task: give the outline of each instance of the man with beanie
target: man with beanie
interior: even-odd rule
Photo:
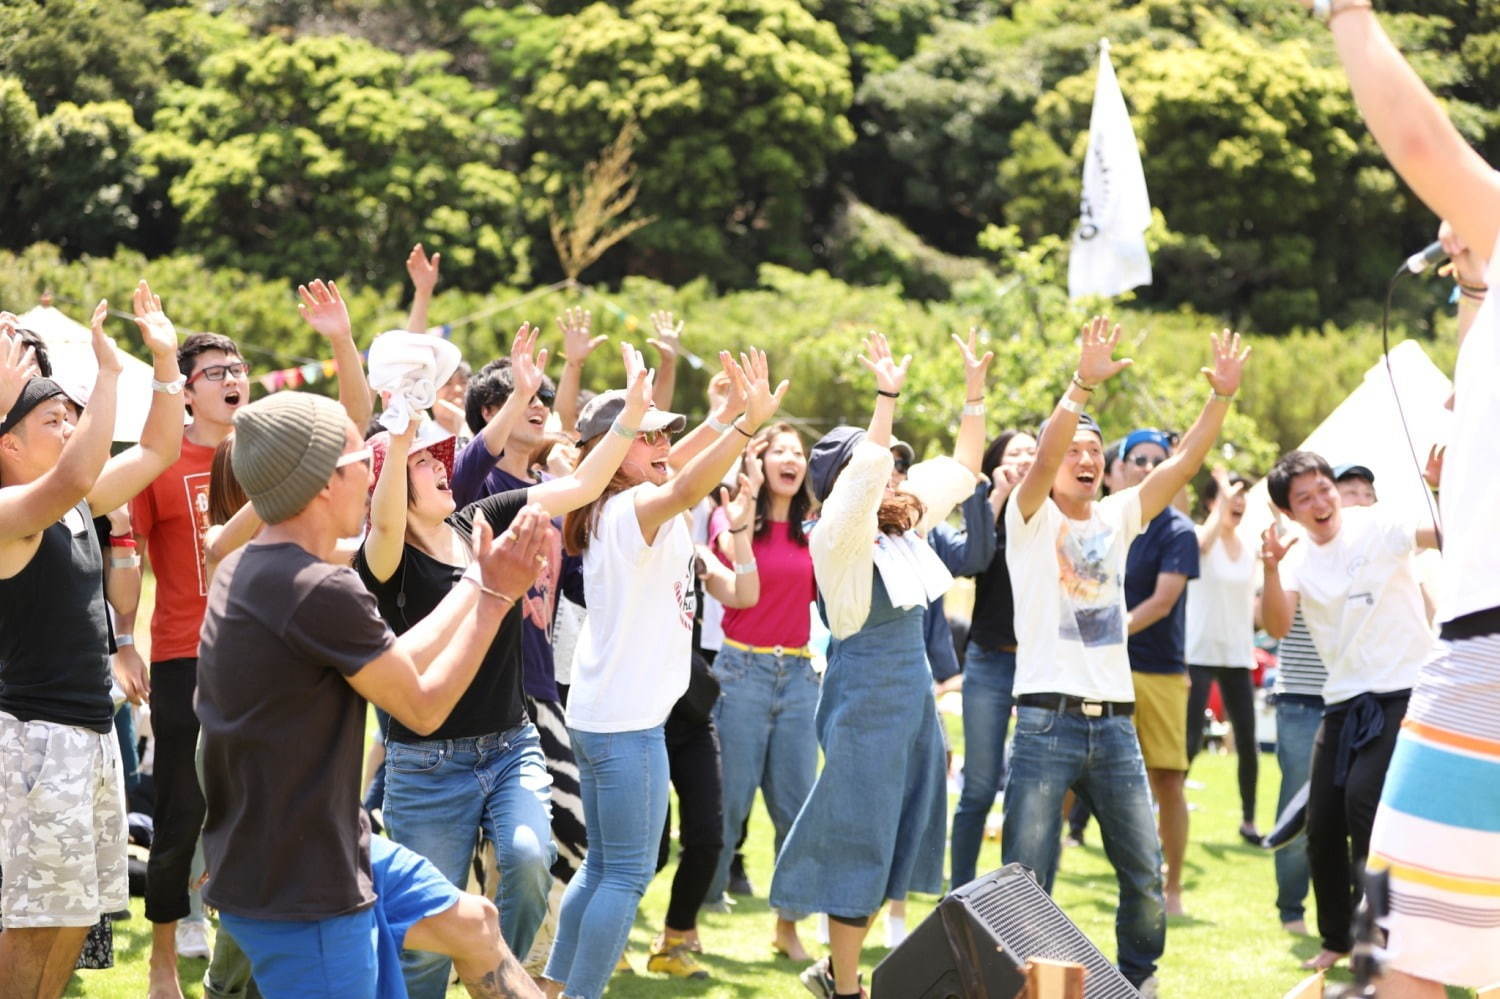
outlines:
[[[1186,583],[1199,576],[1199,547],[1192,519],[1169,504],[1147,523],[1128,551],[1124,582],[1127,614],[1128,649],[1136,707],[1133,717],[1154,799],[1158,807],[1158,827],[1166,866],[1164,894],[1168,916],[1183,914],[1181,876],[1188,836],[1189,815],[1185,796],[1189,681],[1186,660]],[[1172,440],[1160,430],[1146,428],[1134,430],[1122,443],[1118,475],[1123,489],[1138,485],[1172,454]]]
[[[1149,999],[1157,995],[1155,968],[1165,946],[1165,912],[1161,876],[1161,858],[1144,764],[1130,719],[1135,707],[1126,643],[1128,618],[1123,578],[1129,545],[1196,472],[1217,436],[1241,377],[1246,354],[1235,335],[1213,336],[1214,365],[1204,370],[1212,392],[1176,455],[1156,467],[1137,485],[1095,502],[1103,471],[1103,440],[1097,424],[1082,412],[1097,386],[1132,363],[1111,357],[1122,331],[1098,317],[1084,328],[1080,361],[1067,392],[1043,426],[1034,463],[1013,492],[1006,510],[1007,562],[1015,585],[1018,650],[1014,688],[1017,720],[1005,801],[1001,859],[1027,865],[1049,892],[1058,866],[1062,797],[1071,787],[1097,816],[1105,848],[1115,867],[1120,893],[1116,924],[1119,970]]]
[[[87,406],[75,430],[60,385],[46,378],[28,379],[0,419],[0,865],[6,873],[0,896],[0,983],[12,994],[50,998],[62,994],[89,929],[103,914],[128,907],[124,786],[110,690],[107,620],[101,583],[102,556],[90,517],[119,508],[176,460],[181,441],[183,405],[175,358],[176,333],[143,280],[135,292],[135,318],[153,358],[153,399],[138,445],[110,458],[121,360],[103,328],[108,306],[101,301],[92,318],[93,347],[99,370]],[[0,341],[0,384],[14,380],[10,337]]]
[[[349,566],[331,564],[339,539],[360,533],[371,482],[371,456],[352,421],[331,399],[287,391],[248,406],[235,415],[234,472],[265,526],[255,541],[224,559],[210,586],[200,645],[196,707],[201,723],[209,880],[204,895],[250,960],[259,990],[269,999],[404,995],[399,959],[401,947],[447,954],[473,997],[541,996],[500,938],[497,910],[488,899],[456,890],[429,861],[372,833],[358,799],[367,699],[418,733],[436,730],[471,682],[486,650],[541,566],[545,513],[528,506],[498,540],[479,522],[469,571],[433,612],[397,639],[381,620],[375,601]]]

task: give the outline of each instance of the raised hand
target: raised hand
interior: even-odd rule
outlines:
[[[1450,223],[1445,220],[1441,224],[1437,237],[1449,259],[1453,272],[1458,281],[1472,288],[1482,288],[1486,285],[1485,264],[1482,258],[1463,242]]]
[[[735,530],[753,526],[755,519],[758,489],[745,474],[739,474],[735,496],[723,504],[732,526]]]
[[[1215,466],[1211,472],[1211,476],[1216,484],[1220,501],[1232,500],[1245,490],[1246,486],[1244,481],[1236,482],[1231,484],[1228,469],[1223,466]]]
[[[873,329],[867,336],[865,353],[858,358],[862,364],[874,374],[878,391],[893,394],[899,393],[904,384],[911,359],[911,354],[905,355],[899,364],[894,359],[885,336]]]
[[[514,391],[520,399],[528,403],[542,387],[548,354],[547,349],[535,350],[540,330],[525,321],[518,329],[512,344],[510,356]]]
[[[429,258],[420,242],[413,247],[406,260],[406,269],[415,290],[420,293],[431,294],[439,278],[441,253],[433,253]]]
[[[1250,346],[1242,344],[1239,334],[1226,329],[1220,334],[1212,334],[1211,339],[1214,355],[1214,366],[1200,369],[1217,395],[1232,396],[1239,389],[1245,363],[1251,352]]]
[[[739,365],[746,382],[746,419],[752,432],[773,415],[779,407],[789,386],[788,380],[782,380],[774,391],[770,387],[769,367],[765,352],[752,347],[748,353],[742,353]]]
[[[626,378],[626,404],[622,415],[626,426],[639,426],[641,419],[652,403],[655,373],[654,369],[647,370],[642,353],[627,342],[621,345]]]
[[[1431,447],[1423,472],[1423,477],[1429,487],[1435,490],[1439,489],[1446,450],[1446,445],[1435,444]]]
[[[956,334],[951,337],[961,351],[964,361],[966,391],[965,400],[972,402],[982,402],[985,394],[987,370],[994,356],[993,352],[987,351],[981,356],[978,355],[978,341],[979,329],[975,327],[970,329],[966,342]]]
[[[657,337],[648,338],[646,342],[657,350],[664,359],[674,359],[682,354],[681,337],[685,322],[676,319],[671,311],[660,310],[652,313],[649,318]]]
[[[170,356],[174,361],[178,345],[175,327],[163,312],[160,298],[153,293],[143,278],[138,284],[133,295],[133,313],[144,343],[154,356]]]
[[[28,380],[40,374],[32,347],[24,343],[19,335],[14,333],[14,326],[7,323],[0,323],[0,413],[8,413]]]
[[[1025,475],[1020,468],[1014,465],[1001,464],[995,467],[991,474],[992,487],[989,498],[998,515],[999,510],[1012,491]]]
[[[347,308],[334,282],[330,281],[326,283],[319,279],[308,285],[299,285],[298,290],[299,301],[298,310],[303,319],[321,335],[330,340],[352,336],[352,329]]]
[[[123,363],[113,340],[104,333],[104,322],[108,315],[108,301],[102,298],[92,314],[90,324],[92,344],[100,375],[118,375],[123,369]]]
[[[771,442],[767,439],[751,442],[746,448],[742,465],[745,469],[744,477],[748,479],[752,493],[758,495],[763,485],[765,477],[764,467],[762,457]]]
[[[485,588],[499,593],[514,602],[524,597],[545,564],[547,530],[550,524],[544,508],[532,503],[523,509],[499,538],[492,538],[489,523],[482,517],[476,518],[474,536],[475,561],[480,565],[482,583]]]
[[[1117,323],[1111,330],[1109,320],[1102,316],[1096,316],[1082,327],[1080,357],[1077,372],[1078,379],[1087,386],[1092,387],[1113,377],[1134,362],[1130,359],[1114,359],[1113,354],[1123,332]]]
[[[563,350],[566,360],[573,364],[581,364],[596,349],[608,340],[606,335],[591,336],[592,315],[590,311],[581,307],[574,307],[566,310],[559,316],[555,320],[563,336],[564,345]]]
[[[742,369],[736,364],[728,351],[719,351],[719,357],[721,366],[727,380],[724,399],[719,408],[717,418],[724,423],[729,423],[745,412],[748,400],[748,382]]]
[[[1261,535],[1261,542],[1260,557],[1264,566],[1268,571],[1277,568],[1292,546],[1296,544],[1299,539],[1282,535],[1279,524],[1273,522]]]

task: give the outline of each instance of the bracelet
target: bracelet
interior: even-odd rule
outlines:
[[[610,430],[619,436],[631,441],[635,439],[638,433],[638,428],[633,429],[629,428],[622,424],[618,416],[611,424]]]
[[[710,415],[705,422],[710,429],[718,434],[722,434],[731,428],[731,423],[725,423],[717,420],[714,416]]]
[[[181,394],[186,383],[186,378],[179,376],[177,379],[165,382],[153,378],[151,382],[152,390],[156,392],[171,395]]]
[[[967,416],[983,416],[986,411],[985,405],[983,401],[976,403],[966,403],[962,409],[962,415]]]
[[[1091,394],[1095,391],[1096,385],[1089,385],[1084,383],[1076,370],[1072,373],[1071,380],[1072,385],[1086,393]]]
[[[1481,302],[1485,300],[1486,296],[1486,291],[1472,291],[1460,286],[1459,293],[1462,298],[1472,301]]]
[[[740,527],[734,528],[730,528],[727,532],[732,534],[739,533],[748,530],[750,525],[747,524]]]
[[[116,569],[135,569],[140,567],[140,556],[132,554],[127,556],[112,556],[110,560],[111,568]]]
[[[1213,390],[1211,393],[1210,401],[1221,401],[1230,404],[1233,400],[1233,394],[1225,395]]]
[[[1456,279],[1455,283],[1461,290],[1473,292],[1482,294],[1488,291],[1488,285],[1475,285],[1469,284],[1460,279]]]
[[[736,576],[747,575],[751,575],[757,573],[757,563],[753,560],[746,563],[735,563],[734,570]]]
[[[479,578],[466,572],[461,578],[474,584],[479,590],[481,594],[490,596],[499,600],[509,605],[515,605],[515,598],[506,595],[485,585]]]
[[[109,547],[116,548],[133,548],[137,547],[137,543],[134,537],[130,535],[111,535],[109,538]]]
[[[899,398],[900,392],[889,392],[881,389],[877,389],[877,395],[883,397],[893,399]]]
[[[1084,412],[1084,408],[1083,404],[1075,401],[1064,395],[1058,404],[1059,408],[1076,415],[1080,415]]]
[[[748,439],[753,440],[754,435],[743,428],[736,421],[730,424],[731,427],[743,435]]]
[[[133,634],[121,634],[114,636],[115,645],[119,648],[129,647],[135,645],[135,640]]]

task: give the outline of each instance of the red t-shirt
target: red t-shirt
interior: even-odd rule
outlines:
[[[816,595],[812,561],[809,549],[790,540],[790,523],[772,521],[766,534],[751,541],[760,580],[760,599],[754,606],[743,609],[725,608],[723,626],[725,636],[740,643],[756,647],[781,645],[791,648],[806,646],[810,635],[810,605]],[[728,529],[727,518],[717,512],[712,527],[715,534],[715,551],[726,564],[731,564],[717,545],[717,535]]]
[[[179,658],[194,658],[198,656],[199,636],[206,605],[207,586],[204,537],[209,525],[208,501],[211,464],[215,449],[183,440],[180,459],[131,502],[132,529],[146,544],[145,552],[157,580],[156,601],[151,623],[151,661],[156,662]]]

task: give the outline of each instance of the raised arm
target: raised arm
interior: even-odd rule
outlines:
[[[655,381],[654,400],[657,408],[670,411],[675,391],[675,380],[677,364],[682,354],[681,337],[685,321],[677,320],[670,311],[656,311],[648,317],[657,336],[647,339],[647,343],[658,351],[659,357]]]
[[[375,579],[383,583],[390,578],[400,564],[404,550],[408,500],[407,477],[407,460],[420,421],[412,418],[403,434],[390,436],[387,453],[371,499],[369,529],[364,542],[365,562]]]
[[[730,519],[729,535],[733,568],[726,567],[709,553],[704,555],[705,571],[704,584],[709,593],[726,607],[740,609],[751,607],[758,603],[760,592],[758,568],[753,551],[752,540],[757,496],[763,482],[763,473],[758,471],[760,462],[751,462],[751,475],[739,475],[736,496],[724,505]]]
[[[1227,469],[1221,466],[1216,466],[1211,473],[1217,487],[1215,503],[1204,522],[1196,528],[1196,532],[1200,554],[1207,555],[1217,540],[1222,529],[1225,511],[1229,508],[1230,502],[1245,489],[1244,482],[1238,482],[1231,485]]]
[[[554,409],[561,423],[563,432],[571,436],[574,432],[580,407],[578,403],[581,387],[581,374],[588,356],[608,339],[605,335],[591,336],[592,312],[579,306],[565,311],[555,319],[563,336],[564,367],[558,383]]]
[[[33,348],[25,343],[16,332],[15,317],[9,313],[0,312],[0,422],[4,419],[19,396],[27,381],[40,375]]]
[[[174,326],[162,311],[160,298],[152,293],[145,280],[138,282],[133,301],[135,320],[153,360],[153,395],[139,443],[107,461],[89,493],[90,508],[97,516],[129,502],[180,457],[184,423],[183,380],[176,361],[177,340]],[[105,441],[112,437],[114,412],[112,406]],[[95,396],[91,395],[88,409],[94,408]],[[161,386],[174,386],[174,391]]]
[[[723,371],[724,395],[717,405],[712,405],[707,419],[674,444],[669,455],[669,466],[675,470],[679,470],[704,449],[729,432],[729,428],[745,410],[746,402],[743,385],[730,374],[731,354],[722,350],[719,355]],[[710,382],[710,396],[712,400],[714,382]]]
[[[540,388],[548,351],[535,352],[539,329],[524,321],[514,337],[510,354],[513,389],[510,395],[477,436],[482,439],[483,445],[492,457],[498,459],[503,452],[512,430],[529,406],[532,398]]]
[[[1470,246],[1488,254],[1500,232],[1500,178],[1463,138],[1432,94],[1389,39],[1368,3],[1360,0],[1333,0],[1330,28],[1360,113],[1393,167],[1436,215],[1453,222],[1461,238]],[[1303,7],[1312,9],[1312,0],[1299,0]]]
[[[1289,631],[1297,607],[1298,593],[1284,589],[1279,572],[1281,563],[1290,549],[1299,539],[1293,537],[1289,539],[1280,533],[1279,514],[1263,533],[1260,555],[1264,571],[1260,605],[1262,625],[1269,635],[1279,640],[1285,638]]]
[[[586,458],[569,474],[546,481],[530,488],[527,496],[528,502],[539,504],[552,516],[560,516],[585,505],[602,494],[629,450],[632,440],[610,431],[604,435]],[[653,372],[647,371],[641,353],[629,344],[621,344],[627,380],[626,404],[619,418],[625,427],[638,427],[650,404]],[[540,371],[536,381],[540,384]]]
[[[662,524],[690,508],[714,489],[742,454],[744,444],[779,407],[789,385],[784,379],[774,391],[770,388],[768,363],[764,352],[752,348],[749,354],[742,354],[740,365],[730,361],[731,378],[739,383],[748,401],[744,415],[734,422],[733,428],[691,460],[663,485],[640,489],[635,494],[635,510],[644,537],[653,538]]]
[[[413,298],[405,329],[412,332],[427,332],[429,321],[428,313],[436,284],[439,278],[441,253],[433,253],[429,259],[420,242],[413,247],[406,260],[406,269],[413,286]]]
[[[336,363],[339,401],[350,418],[361,431],[369,425],[373,412],[372,394],[359,351],[355,343],[347,308],[334,282],[315,280],[311,285],[299,285],[299,315],[321,335],[330,342]]]
[[[1055,477],[1073,440],[1079,415],[1097,387],[1133,363],[1130,359],[1115,360],[1112,355],[1121,335],[1121,328],[1116,324],[1111,331],[1107,318],[1097,316],[1083,326],[1079,363],[1070,385],[1048,419],[1038,444],[1033,464],[1010,496],[1023,520],[1029,522],[1049,496]]]
[[[963,355],[965,379],[965,399],[954,449],[953,457],[978,477],[981,473],[981,464],[985,442],[985,407],[987,370],[993,358],[993,352],[986,351],[982,356],[978,354],[978,328],[971,328],[966,342],[955,334],[953,339]]]
[[[1251,351],[1250,346],[1242,346],[1239,335],[1226,329],[1220,334],[1210,335],[1215,364],[1201,369],[1211,388],[1211,394],[1200,414],[1171,457],[1151,471],[1139,485],[1142,523],[1148,522],[1164,509],[1197,472],[1217,438],[1230,404],[1240,385],[1245,362]]]
[[[1457,314],[1457,342],[1460,349],[1488,292],[1486,271],[1488,262],[1483,255],[1494,248],[1478,252],[1463,241],[1449,222],[1445,220],[1440,225],[1438,237],[1451,262],[1453,273],[1459,287],[1459,298]]]

